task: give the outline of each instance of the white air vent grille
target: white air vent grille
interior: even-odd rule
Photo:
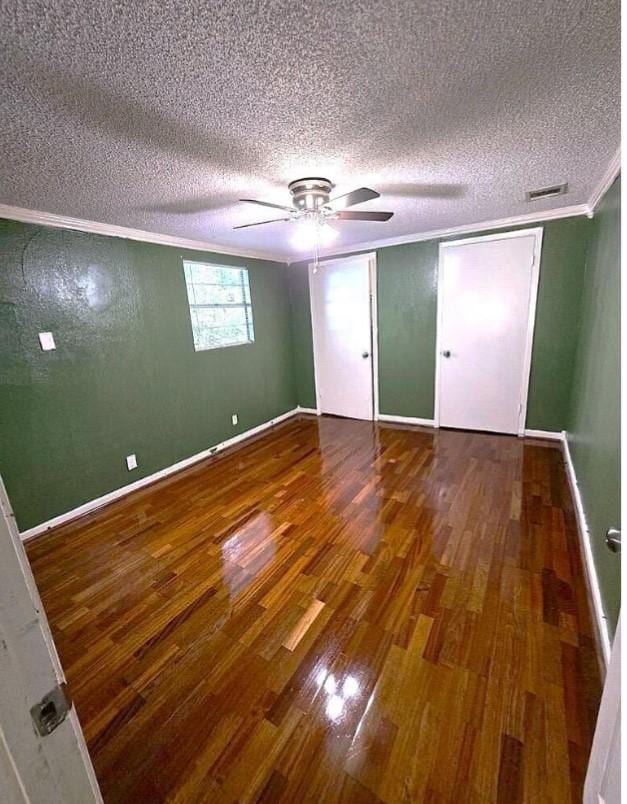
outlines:
[[[533,201],[550,198],[566,194],[568,187],[567,182],[562,184],[556,185],[538,189],[527,191],[525,194],[525,201]]]

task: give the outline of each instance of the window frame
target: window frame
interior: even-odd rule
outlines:
[[[248,267],[239,265],[228,265],[198,260],[183,258],[183,275],[185,283],[186,297],[194,347],[195,352],[211,351],[233,347],[251,345],[255,343],[255,331],[252,292],[250,284],[250,273]],[[242,308],[244,313],[246,331],[248,336],[245,340],[211,346],[198,346],[198,338],[195,328],[195,322],[194,311],[201,309],[235,309]],[[239,271],[240,275],[242,302],[221,304],[217,303],[198,303],[190,297],[190,286],[193,290],[195,283],[191,278],[188,282],[188,269],[195,265],[199,265],[208,268],[230,271]],[[238,287],[237,284],[229,285],[216,282],[217,283],[209,283],[221,288]]]

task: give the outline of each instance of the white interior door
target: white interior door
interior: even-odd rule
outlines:
[[[370,420],[374,419],[373,388],[373,348],[371,291],[373,280],[372,260],[368,255],[322,263],[316,272],[310,266],[310,289],[317,401],[319,412],[354,418]]]
[[[9,804],[29,802],[33,804],[94,804],[102,800],[76,713],[73,707],[53,730],[44,736],[37,732],[31,712],[32,708],[65,681],[45,615],[3,485],[0,480],[0,800]],[[64,712],[58,697],[45,707],[41,721],[52,725],[56,712]]]
[[[583,804],[619,804],[621,800],[621,736],[621,618],[619,617],[603,691],[584,789]]]
[[[507,433],[522,433],[524,429],[542,229],[536,229],[441,244],[438,286],[438,336],[436,417],[440,426]]]

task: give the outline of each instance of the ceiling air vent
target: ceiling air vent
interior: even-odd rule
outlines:
[[[528,191],[525,194],[526,201],[533,201],[550,198],[566,194],[568,187],[567,183],[557,185]]]

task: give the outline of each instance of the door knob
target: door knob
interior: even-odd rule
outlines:
[[[366,359],[367,358],[369,357],[369,353],[368,351],[364,351],[362,354],[362,358]]]
[[[613,552],[617,553],[621,551],[621,532],[618,528],[611,527],[607,530],[605,539],[608,549]]]
[[[449,350],[446,350],[442,351],[442,356],[446,358],[450,358],[451,354],[451,351]]]

